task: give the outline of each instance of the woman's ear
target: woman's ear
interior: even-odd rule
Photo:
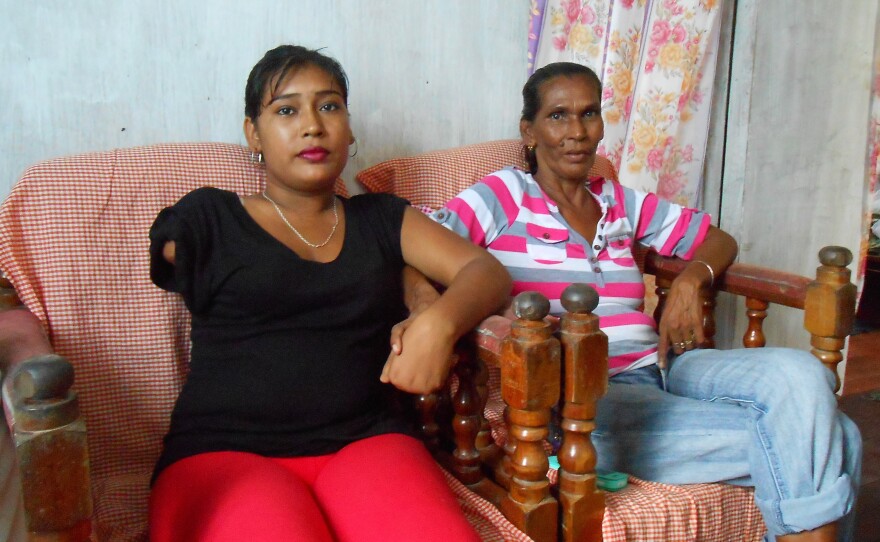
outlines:
[[[534,137],[532,135],[532,122],[525,120],[520,120],[520,132],[523,143],[527,147],[535,145]]]
[[[249,148],[255,152],[261,152],[261,146],[259,136],[256,125],[250,117],[245,117],[243,125],[243,129]]]

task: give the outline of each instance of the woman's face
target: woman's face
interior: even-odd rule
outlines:
[[[261,113],[255,122],[245,118],[245,134],[252,149],[263,154],[266,164],[267,182],[280,183],[291,188],[304,191],[319,190],[333,184],[346,165],[349,146],[353,141],[346,104],[339,86],[331,75],[316,66],[305,65],[288,73],[276,88],[270,83],[263,98]]]
[[[524,143],[528,146],[533,146],[538,167],[535,177],[539,182],[584,182],[594,162],[597,147],[604,135],[604,126],[601,115],[600,89],[587,77],[578,75],[572,76],[561,75],[546,81],[539,89],[540,107],[533,121],[522,121],[520,128]]]

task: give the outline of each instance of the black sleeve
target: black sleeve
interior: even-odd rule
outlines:
[[[405,211],[410,205],[408,201],[400,197],[384,193],[369,193],[355,196],[351,198],[354,207],[367,215],[362,223],[370,225],[374,230],[374,234],[386,256],[403,265],[403,257],[401,247],[401,241],[402,223]]]
[[[210,217],[215,214],[211,202],[217,199],[218,189],[198,189],[188,194],[175,204],[162,210],[155,220],[149,232],[150,242],[150,276],[153,283],[165,290],[180,293],[189,309],[195,313],[203,305],[211,282],[209,274],[210,268],[208,264],[211,254]],[[165,244],[169,241],[175,241],[175,263],[172,265],[165,260],[162,254]]]

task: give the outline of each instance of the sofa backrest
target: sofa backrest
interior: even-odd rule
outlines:
[[[384,192],[393,193],[408,200],[416,206],[438,209],[460,192],[492,172],[511,166],[527,169],[522,141],[515,139],[488,142],[423,153],[408,157],[389,159],[364,170],[356,175],[356,179],[368,192]],[[617,173],[610,161],[603,156],[597,156],[590,176],[600,176],[617,181]]]

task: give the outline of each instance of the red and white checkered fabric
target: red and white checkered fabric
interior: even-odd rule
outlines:
[[[449,149],[424,153],[410,157],[391,159],[377,164],[358,173],[355,178],[367,191],[393,193],[408,200],[414,205],[438,209],[460,192],[488,174],[509,166],[527,169],[522,141],[510,139],[481,143]],[[612,164],[604,156],[597,156],[591,175],[617,180],[617,174]]]

